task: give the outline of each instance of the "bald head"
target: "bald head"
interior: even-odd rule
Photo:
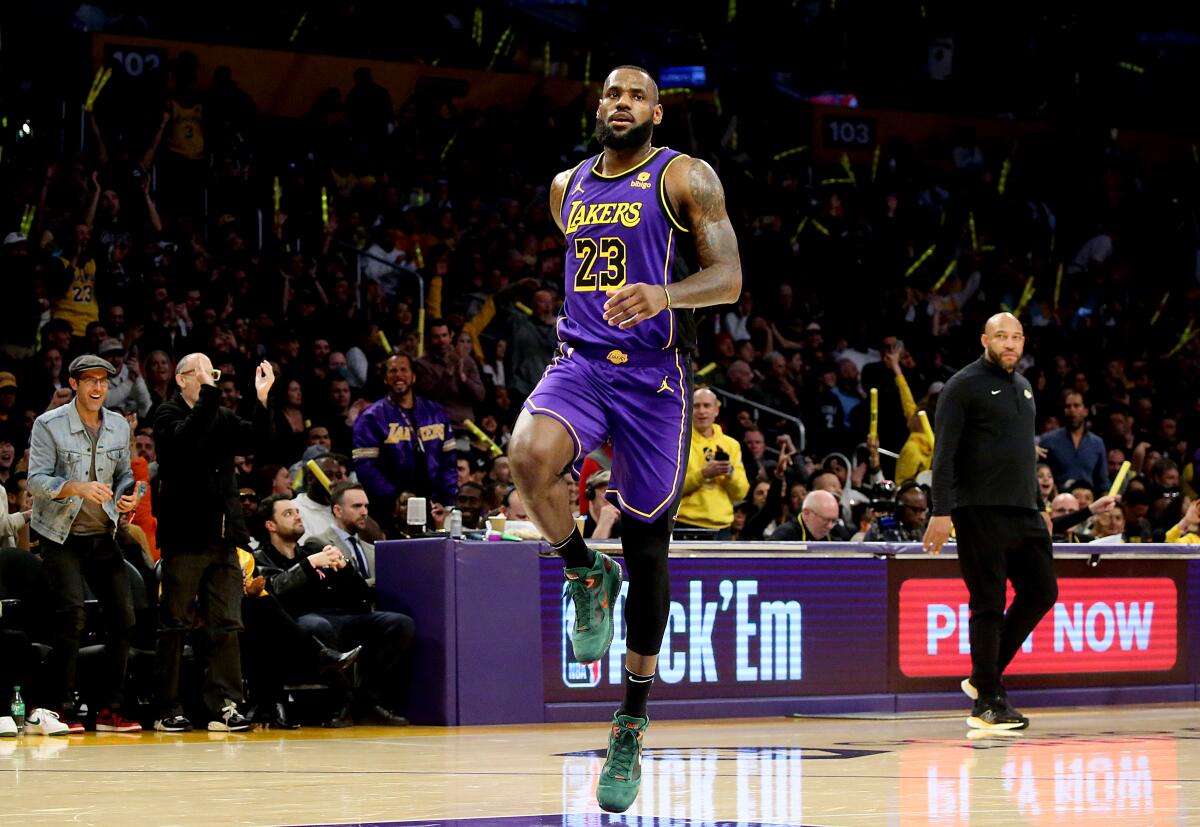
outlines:
[[[1058,516],[1064,514],[1076,512],[1080,510],[1081,506],[1077,498],[1072,493],[1062,493],[1055,497],[1051,503],[1051,510],[1052,516]]]
[[[696,390],[693,397],[693,427],[705,437],[711,436],[713,429],[713,424],[719,413],[720,406],[716,394],[709,388],[703,387]]]
[[[191,353],[181,358],[178,363],[176,369],[176,375],[186,374],[196,370],[201,370],[211,367],[211,363],[208,357],[202,353]]]
[[[987,321],[981,339],[985,351],[984,358],[1009,373],[1013,372],[1022,355],[1025,341],[1022,323],[1010,312],[1001,312],[990,317]]]
[[[804,522],[808,535],[814,539],[821,540],[827,537],[840,516],[840,508],[837,500],[829,491],[817,490],[809,493],[803,501],[801,518]]]
[[[175,379],[184,400],[190,405],[195,405],[200,395],[200,388],[204,385],[211,385],[215,384],[212,374],[212,363],[208,356],[202,353],[192,353],[181,358],[177,365]]]
[[[986,321],[984,331],[985,335],[992,335],[997,331],[1002,330],[1010,330],[1023,331],[1023,327],[1021,323],[1012,313],[1005,311],[993,315]]]

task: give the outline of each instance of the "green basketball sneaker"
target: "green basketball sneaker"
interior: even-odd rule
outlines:
[[[566,569],[566,588],[575,605],[575,622],[571,634],[571,640],[574,657],[581,663],[589,663],[599,660],[607,650],[614,636],[613,605],[621,590],[622,574],[620,565],[607,555],[597,552],[591,569],[579,568]]]
[[[649,718],[623,715],[618,712],[614,717],[609,739],[607,758],[601,773],[597,788],[597,801],[602,810],[613,813],[622,813],[632,805],[638,794],[641,782],[641,758],[642,740],[649,723]]]

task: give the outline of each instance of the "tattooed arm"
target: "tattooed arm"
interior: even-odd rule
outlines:
[[[666,192],[676,212],[686,218],[690,226],[701,269],[687,278],[667,287],[642,283],[627,285],[611,293],[605,305],[605,318],[609,324],[625,329],[655,316],[667,307],[668,289],[671,308],[693,308],[736,303],[741,295],[742,273],[736,237],[726,210],[723,188],[715,172],[706,162],[691,158],[682,158],[667,169]]]
[[[549,195],[549,203],[553,219],[556,225],[561,231],[565,232],[561,216],[561,211],[567,187],[570,182],[574,169],[562,171],[553,179]]]

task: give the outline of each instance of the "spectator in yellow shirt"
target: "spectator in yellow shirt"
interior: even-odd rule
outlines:
[[[1200,499],[1190,501],[1184,510],[1183,517],[1178,524],[1167,531],[1165,539],[1167,543],[1177,543],[1200,544]]]
[[[715,393],[707,388],[699,388],[693,394],[693,424],[691,446],[677,523],[684,526],[718,530],[717,539],[729,539],[733,519],[733,505],[745,497],[749,489],[749,483],[742,461],[740,444],[734,439],[724,434],[716,419],[721,407]]]

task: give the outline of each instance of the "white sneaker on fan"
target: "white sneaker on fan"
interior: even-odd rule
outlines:
[[[25,718],[24,734],[56,736],[68,734],[70,727],[61,721],[58,714],[43,708],[35,708]]]

